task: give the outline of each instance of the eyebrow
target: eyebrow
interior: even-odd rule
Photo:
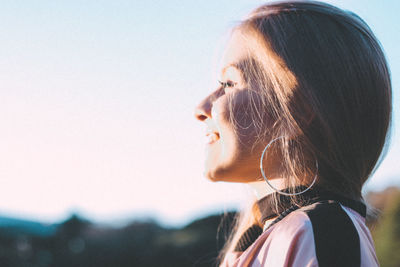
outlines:
[[[223,76],[227,70],[228,69],[232,67],[238,70],[243,73],[243,71],[241,67],[240,68],[240,63],[232,63],[228,65],[223,68],[221,72]]]

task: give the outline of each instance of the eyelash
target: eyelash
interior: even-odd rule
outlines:
[[[223,89],[230,88],[231,88],[235,87],[237,83],[230,81],[225,82],[218,80],[218,81]]]

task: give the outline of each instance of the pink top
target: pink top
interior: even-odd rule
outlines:
[[[276,267],[285,266],[292,267],[319,266],[316,254],[312,223],[303,208],[292,212],[277,223],[273,225],[261,234],[252,245],[243,252],[232,252],[227,254],[224,261],[221,266],[225,267],[236,266],[234,267],[245,266],[271,266]],[[365,219],[359,214],[350,208],[340,205],[349,217],[358,233],[360,241],[361,263],[361,267],[379,266],[376,256],[372,238],[368,228],[365,226]]]

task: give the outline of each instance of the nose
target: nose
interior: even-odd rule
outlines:
[[[211,96],[207,96],[204,100],[203,99],[195,109],[195,116],[198,120],[203,121],[204,121],[208,118],[212,118],[211,117],[212,101]]]

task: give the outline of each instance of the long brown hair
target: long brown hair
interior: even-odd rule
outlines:
[[[286,186],[292,188],[310,183],[316,172],[318,176],[318,186],[354,199],[361,199],[361,190],[364,183],[373,172],[383,154],[390,126],[392,105],[390,76],[388,66],[380,44],[366,23],[356,15],[325,3],[310,1],[295,1],[269,3],[256,9],[232,31],[245,37],[250,56],[240,64],[243,74],[250,92],[257,94],[260,103],[250,103],[253,124],[258,128],[258,142],[264,146],[272,139],[283,136],[274,148],[281,155],[284,168],[282,177],[286,177]],[[221,255],[233,249],[235,243],[246,228],[258,220],[257,211],[251,204],[238,218],[236,230],[234,230]],[[275,122],[272,128],[265,127],[265,122],[267,117]],[[314,167],[317,160],[318,168]],[[293,198],[294,203],[299,199]]]

